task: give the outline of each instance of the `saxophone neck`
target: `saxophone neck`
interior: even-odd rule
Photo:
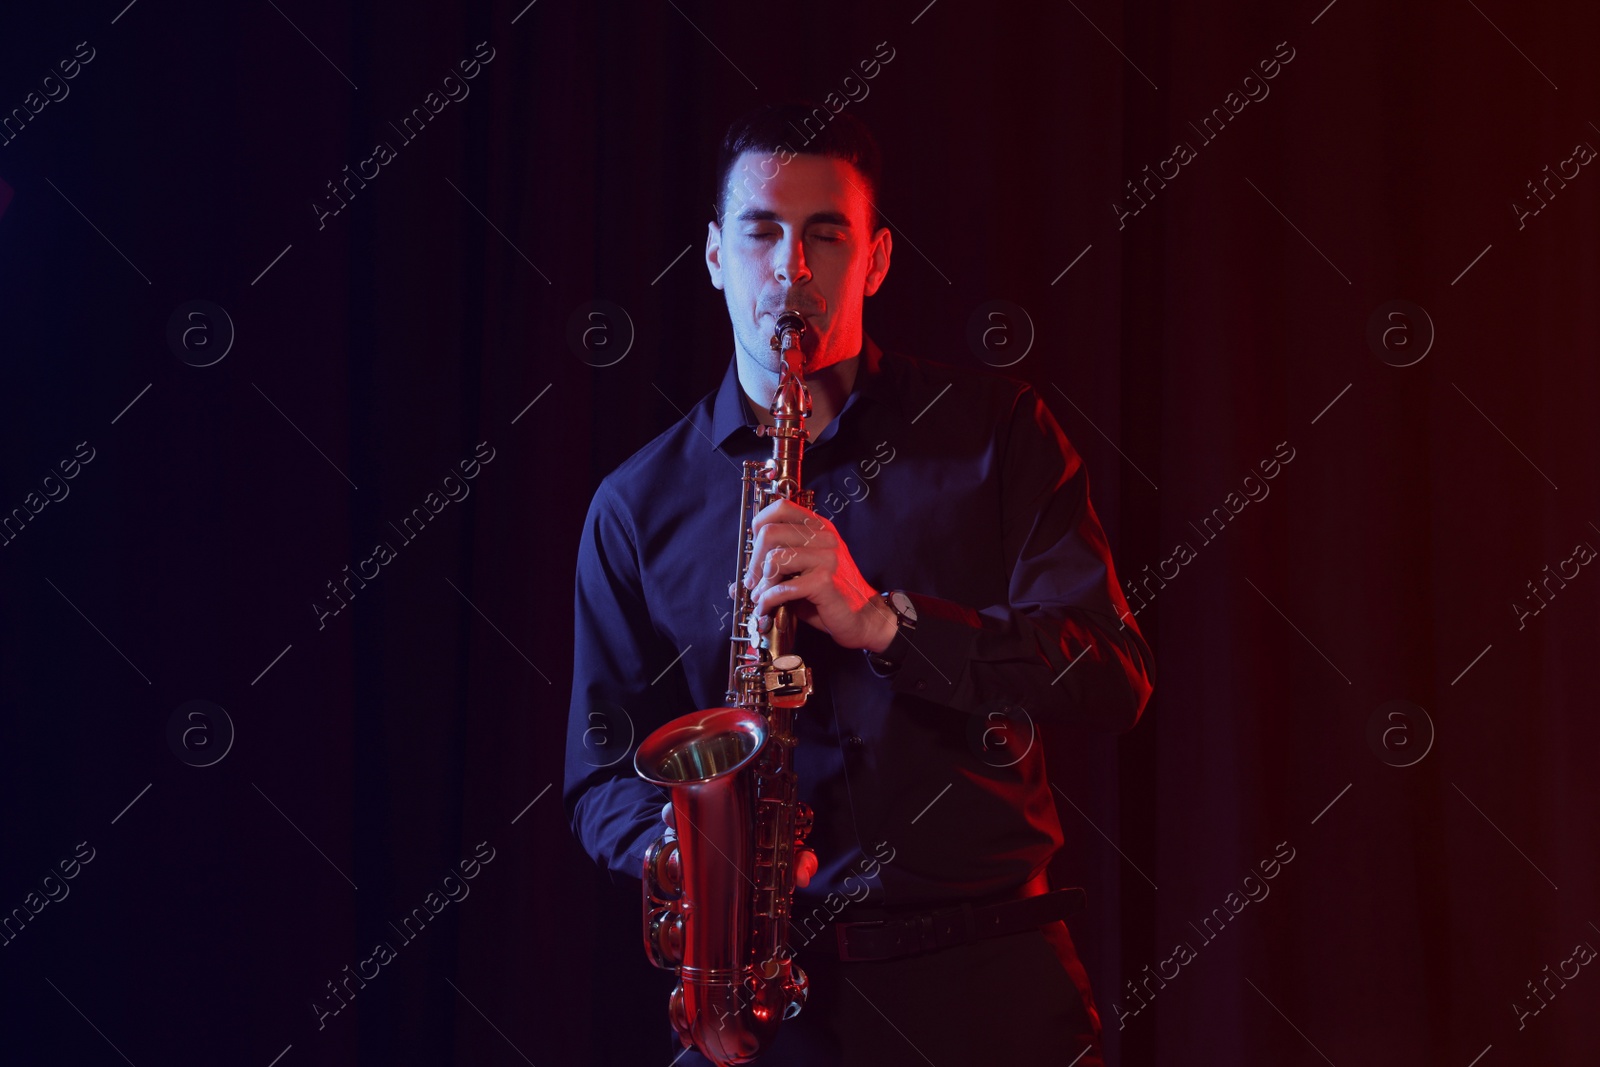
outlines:
[[[804,357],[802,342],[806,329],[804,320],[797,311],[786,311],[778,317],[769,346],[781,356],[778,385],[771,402],[771,413],[778,427],[784,427],[787,422],[797,422],[803,430],[803,420],[811,414],[811,397],[804,376]]]

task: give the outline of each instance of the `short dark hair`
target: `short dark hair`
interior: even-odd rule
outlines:
[[[878,142],[863,121],[844,110],[836,113],[822,105],[807,101],[793,101],[764,107],[730,124],[720,146],[714,205],[717,224],[723,224],[729,193],[729,178],[735,164],[744,152],[814,154],[839,159],[852,165],[866,182],[865,192],[872,207],[873,232],[885,224],[878,207],[882,178],[882,163]]]

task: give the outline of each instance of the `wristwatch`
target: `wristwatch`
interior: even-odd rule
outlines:
[[[918,617],[916,609],[909,595],[902,590],[890,590],[878,595],[894,614],[897,621],[897,629],[894,637],[882,653],[865,650],[870,665],[879,673],[893,672],[903,663],[911,650],[909,637],[915,630]]]

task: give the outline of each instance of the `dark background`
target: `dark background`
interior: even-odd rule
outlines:
[[[1125,737],[1047,737],[1068,840],[1055,876],[1088,887],[1092,905],[1072,926],[1100,998],[1112,1064],[1593,1063],[1599,979],[1586,968],[1520,1029],[1512,1005],[1584,940],[1597,945],[1595,662],[1600,581],[1588,566],[1522,627],[1511,604],[1583,542],[1600,546],[1594,166],[1519,224],[1511,204],[1583,142],[1600,145],[1591,6],[1460,2],[1153,3],[724,5],[692,0],[323,6],[290,0],[221,5],[114,1],[0,13],[0,107],[7,115],[85,40],[95,56],[0,152],[0,509],[18,508],[83,441],[95,456],[1,551],[0,909],[9,915],[83,841],[95,857],[0,953],[0,1061],[24,1063],[665,1063],[663,979],[644,964],[635,885],[600,875],[571,839],[558,797],[571,661],[571,563],[593,485],[715,385],[732,351],[726,312],[701,263],[717,136],[729,119],[764,101],[834,92],[886,41],[894,54],[851,107],[883,140],[895,265],[866,322],[881,344],[946,363],[998,362],[1039,386],[1086,461],[1122,575],[1135,578],[1187,539],[1199,553],[1138,617],[1158,656],[1156,697]],[[389,930],[482,841],[496,857],[413,943]],[[483,40],[495,57],[411,144],[389,130]],[[484,440],[496,456],[411,545],[389,531]],[[1296,857],[1211,945],[1191,932],[1282,841]],[[1296,456],[1213,544],[1190,531],[1284,441]],[[1295,57],[1211,144],[1189,130],[1282,43]],[[383,938],[399,956],[320,1032],[311,1001]],[[398,156],[322,229],[312,204],[381,138]],[[1183,138],[1198,155],[1120,230],[1112,202]],[[321,630],[312,604],[382,539],[399,555]],[[1142,1012],[1122,987],[1182,940],[1199,952]],[[568,323],[596,299],[622,307],[624,321],[603,353],[569,344]],[[215,365],[225,327],[207,317],[187,349],[167,343],[168,320],[197,298],[225,308],[237,337]],[[168,721],[196,698],[224,708],[235,737],[211,767],[228,728],[214,712],[187,744],[169,741]],[[973,350],[968,326],[996,298],[1016,304],[999,347]],[[1387,340],[1369,344],[1369,320],[1392,300],[1412,302]]]

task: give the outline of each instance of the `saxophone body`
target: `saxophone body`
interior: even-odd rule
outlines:
[[[643,739],[633,762],[640,777],[668,791],[676,827],[650,843],[643,866],[642,905],[646,955],[655,966],[676,971],[680,980],[669,997],[669,1019],[685,1047],[693,1046],[718,1066],[751,1063],[770,1045],[782,1021],[800,1012],[808,984],[788,945],[795,861],[811,823],[811,810],[798,800],[798,782],[793,762],[795,716],[813,690],[811,674],[794,650],[797,620],[786,604],[775,609],[767,632],[759,632],[753,601],[742,580],[753,551],[750,523],[757,512],[780,496],[810,509],[813,495],[799,484],[811,400],[803,377],[800,344],[806,325],[797,311],[780,314],[770,344],[782,357],[779,385],[772,404],[773,425],[758,428],[774,442],[770,459],[744,462],[726,706],[694,712],[665,724]]]

